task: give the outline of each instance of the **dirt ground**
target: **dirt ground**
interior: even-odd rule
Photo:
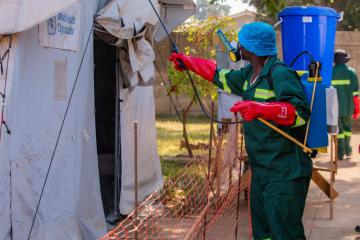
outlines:
[[[334,202],[334,219],[329,221],[330,207],[327,196],[321,192],[313,182],[311,185],[303,220],[305,226],[307,238],[309,240],[360,240],[360,233],[355,232],[354,229],[356,225],[360,225],[360,156],[358,151],[358,147],[360,144],[360,134],[358,133],[352,136],[353,155],[351,159],[339,161],[338,168],[338,173],[335,178],[335,188],[339,195]],[[329,154],[322,154],[319,159],[314,161],[315,165],[322,167],[327,167],[327,159],[329,158]],[[329,180],[329,174],[322,172],[322,174]]]
[[[310,188],[303,219],[307,240],[360,240],[360,233],[355,232],[354,227],[360,224],[360,156],[358,150],[360,143],[360,133],[353,135],[352,139],[353,151],[353,155],[351,159],[339,161],[338,166],[338,173],[335,178],[335,188],[339,195],[334,202],[334,215],[333,220],[329,220],[330,214],[330,205],[329,200],[325,194],[312,182]],[[212,240],[229,239],[235,239],[234,229],[235,209],[235,205],[222,215],[224,216],[207,232],[206,239]],[[242,200],[240,210],[238,239],[244,240],[251,239],[249,236],[249,230],[247,209],[248,207],[244,200]],[[329,166],[330,153],[320,155],[314,161],[314,165],[320,167],[325,168]],[[330,178],[330,174],[326,172],[320,172],[328,181]]]
[[[339,161],[338,166],[338,172],[335,178],[335,188],[339,195],[334,202],[334,215],[332,220],[329,219],[330,215],[330,205],[329,200],[325,194],[312,182],[310,187],[303,219],[307,240],[360,240],[360,233],[355,232],[354,227],[360,224],[360,155],[358,151],[360,143],[360,132],[352,136],[353,155],[351,159]],[[236,199],[232,201],[230,205],[219,217],[216,221],[207,228],[205,235],[201,232],[197,239],[216,240],[232,240],[237,238],[237,240],[250,240],[250,231],[248,209],[248,205],[244,198],[244,194],[242,192],[238,217],[236,214]],[[167,236],[166,239],[182,239],[188,230],[194,223],[195,219],[165,219],[158,225],[158,230]],[[329,167],[330,152],[325,154],[320,154],[314,161],[314,166],[324,168]],[[328,181],[331,175],[327,172],[320,172]],[[211,210],[207,217],[207,221],[211,220],[212,215]],[[236,235],[236,219],[238,219],[238,230]]]

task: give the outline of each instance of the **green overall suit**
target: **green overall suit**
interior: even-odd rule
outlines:
[[[332,84],[337,90],[338,99],[339,107],[339,119],[338,123],[339,127],[338,140],[338,158],[343,159],[345,154],[349,157],[352,153],[352,149],[350,145],[351,129],[351,117],[354,111],[353,96],[359,95],[359,90],[358,79],[356,73],[354,69],[344,64],[336,64],[333,69],[332,80]]]
[[[302,218],[312,170],[312,161],[301,148],[278,133],[257,120],[244,123],[245,144],[252,172],[250,199],[253,234],[255,240],[263,240],[267,239],[278,240],[295,240],[305,239]],[[240,95],[246,100],[251,100],[261,102],[289,102],[296,108],[296,120],[293,126],[280,126],[274,123],[273,124],[294,137],[294,130],[298,127],[305,124],[309,117],[309,110],[300,81],[295,72],[284,66],[275,68],[272,73],[272,84],[269,83],[268,76],[272,65],[281,62],[273,55],[265,64],[257,80],[251,86],[249,81],[254,70],[251,65],[237,71],[224,69],[217,69],[214,78],[214,82],[217,86],[230,93]]]

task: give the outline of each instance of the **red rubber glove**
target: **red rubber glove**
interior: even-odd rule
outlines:
[[[355,120],[359,118],[360,114],[360,96],[355,96],[353,97],[354,107],[354,111],[352,116],[353,117],[351,118]]]
[[[216,62],[210,60],[193,57],[184,55],[183,53],[177,53],[173,52],[169,58],[169,60],[174,63],[174,68],[179,71],[184,71],[185,69],[181,67],[181,63],[183,63],[187,69],[192,71],[198,75],[199,75],[208,81],[213,82],[214,77],[216,69]]]
[[[281,102],[268,102],[264,103],[252,101],[241,101],[234,104],[234,106],[229,110],[232,112],[240,112],[240,113],[245,121],[251,121],[255,119],[260,117],[265,119],[270,120],[280,125],[286,126],[290,126],[294,124],[296,116],[295,111],[295,107],[289,103]]]

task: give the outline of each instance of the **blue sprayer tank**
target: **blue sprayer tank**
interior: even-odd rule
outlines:
[[[334,9],[326,7],[304,6],[294,6],[283,9],[278,16],[281,21],[282,41],[283,57],[284,61],[288,66],[296,58],[298,54],[304,51],[310,51],[316,61],[320,61],[322,65],[321,70],[322,81],[316,83],[316,91],[311,117],[307,141],[306,145],[313,149],[325,149],[328,145],[326,113],[326,93],[325,89],[331,85],[332,72],[332,68],[334,53],[336,29],[337,22],[342,18]],[[310,106],[314,83],[313,81],[309,81],[307,72],[301,77],[306,98]],[[310,60],[308,55],[304,54],[296,61],[292,67],[293,69],[303,73],[307,71]]]
[[[326,113],[326,87],[319,80],[316,84],[315,92],[315,96],[312,110],[310,118],[310,123],[306,145],[307,146],[313,149],[316,149],[320,151],[324,149],[328,146],[327,124]],[[314,81],[310,81],[307,73],[301,76],[302,86],[303,86],[306,99],[310,107],[314,85]]]

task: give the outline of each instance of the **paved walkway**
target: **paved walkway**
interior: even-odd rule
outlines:
[[[334,219],[329,221],[330,206],[327,197],[312,182],[310,189],[304,216],[304,223],[308,240],[360,240],[360,233],[356,233],[354,229],[356,225],[360,225],[360,156],[358,152],[358,147],[360,144],[360,134],[354,134],[352,138],[353,152],[353,157],[349,160],[339,161],[338,169],[338,173],[336,176],[335,188],[339,194],[334,203]],[[322,154],[320,159],[313,162],[317,165],[323,167],[327,167],[327,154]],[[320,173],[328,179],[329,179],[329,174],[322,172]]]

